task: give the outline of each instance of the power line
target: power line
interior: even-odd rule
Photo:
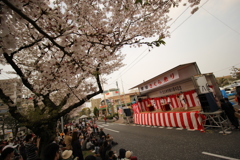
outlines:
[[[206,10],[205,11],[216,19],[229,28],[233,31],[239,34],[240,36],[240,32],[239,32],[236,30],[232,28],[221,20],[209,12],[209,11],[202,7],[202,9]]]
[[[240,63],[233,65],[229,67],[216,71],[214,71],[214,73],[218,72],[231,68],[233,66],[235,66],[240,65]]]
[[[139,58],[146,52],[148,48],[147,48],[133,61],[121,72],[117,78],[115,78],[115,80],[111,83],[108,84],[110,85],[114,83],[116,82],[114,81],[116,81],[121,77],[134,66],[143,58],[149,53],[149,52],[140,59]],[[135,64],[132,63],[136,62],[135,63]]]
[[[179,25],[170,33],[172,33],[177,30],[180,26],[186,22],[193,14],[190,15]],[[205,3],[200,6],[201,9],[209,0],[207,0]],[[187,9],[188,9],[188,8],[187,7]],[[184,12],[185,12],[185,11],[184,10]]]
[[[174,22],[170,24],[170,28],[183,14],[184,13],[187,11],[190,6],[188,6],[177,18],[173,21]]]

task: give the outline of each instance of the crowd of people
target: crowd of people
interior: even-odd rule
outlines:
[[[84,120],[79,123],[74,125],[74,127],[66,126],[64,128],[64,134],[60,133],[56,134],[56,139],[51,143],[46,146],[43,155],[43,160],[137,160],[137,156],[133,156],[133,152],[123,149],[123,148],[119,150],[119,154],[113,151],[113,146],[118,144],[113,138],[110,134],[106,134],[103,129],[98,127],[97,124],[90,121]],[[24,138],[20,139],[15,138],[8,141],[2,141],[0,145],[0,160],[41,160],[38,154],[38,148],[41,140],[32,134],[27,134]],[[87,153],[91,153],[84,158],[83,151],[87,151]]]

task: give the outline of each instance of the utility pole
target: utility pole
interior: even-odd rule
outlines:
[[[103,82],[102,78],[101,76],[102,86],[104,96],[104,100],[106,107],[106,117],[108,114],[108,105],[106,99],[106,95],[105,94]]]
[[[104,92],[103,95],[104,93],[104,100],[106,107],[106,117],[108,114],[108,105],[106,100],[106,96]]]
[[[124,89],[122,80],[121,78],[123,92],[124,100],[125,108],[127,108],[127,106],[126,102]],[[124,114],[126,117],[127,122],[129,125],[129,117],[127,116],[126,115],[123,111]],[[123,108],[123,110],[124,110],[124,109]]]
[[[120,91],[118,86],[118,82],[116,80],[116,85],[118,90],[119,100],[118,104],[119,103],[120,106],[121,104],[121,100]]]
[[[120,108],[122,111],[122,114],[120,114],[119,112],[119,118],[123,118],[123,115],[122,117],[123,111],[121,100],[120,91],[118,86],[118,82],[116,80],[116,85],[118,90],[119,100],[119,102],[118,102],[120,106],[119,110]]]
[[[121,78],[123,92],[124,100],[125,107],[127,107],[125,96],[125,94],[123,84],[123,83]]]

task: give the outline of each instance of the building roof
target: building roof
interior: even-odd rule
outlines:
[[[200,71],[196,63],[197,62],[192,62],[190,63],[182,64],[175,67],[169,70],[154,77],[146,81],[144,81],[144,82],[137,85],[129,89],[131,89],[136,88],[143,85],[147,84],[152,81],[153,81],[158,78],[169,72],[173,71],[174,70],[179,70],[183,68],[187,67],[191,65],[195,65],[199,72],[200,72]]]

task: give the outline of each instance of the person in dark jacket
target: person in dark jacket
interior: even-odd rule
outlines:
[[[106,137],[106,135],[104,131],[103,132],[103,128],[100,128],[99,136],[101,139],[105,139]]]
[[[77,157],[78,157],[78,160],[84,160],[81,146],[79,138],[79,134],[76,130],[74,133],[73,131],[72,138],[72,149],[74,158]]]
[[[60,148],[58,144],[54,143],[51,143],[47,145],[44,151],[44,159],[42,160],[59,160],[60,156],[59,150]]]
[[[120,159],[120,160],[125,158],[125,156],[126,150],[122,148],[118,150],[120,151],[119,152],[118,159]]]
[[[224,108],[224,110],[227,116],[232,124],[235,128],[235,129],[239,129],[239,124],[238,120],[235,116],[235,110],[232,104],[229,100],[228,98],[224,98],[224,100],[227,106]]]

